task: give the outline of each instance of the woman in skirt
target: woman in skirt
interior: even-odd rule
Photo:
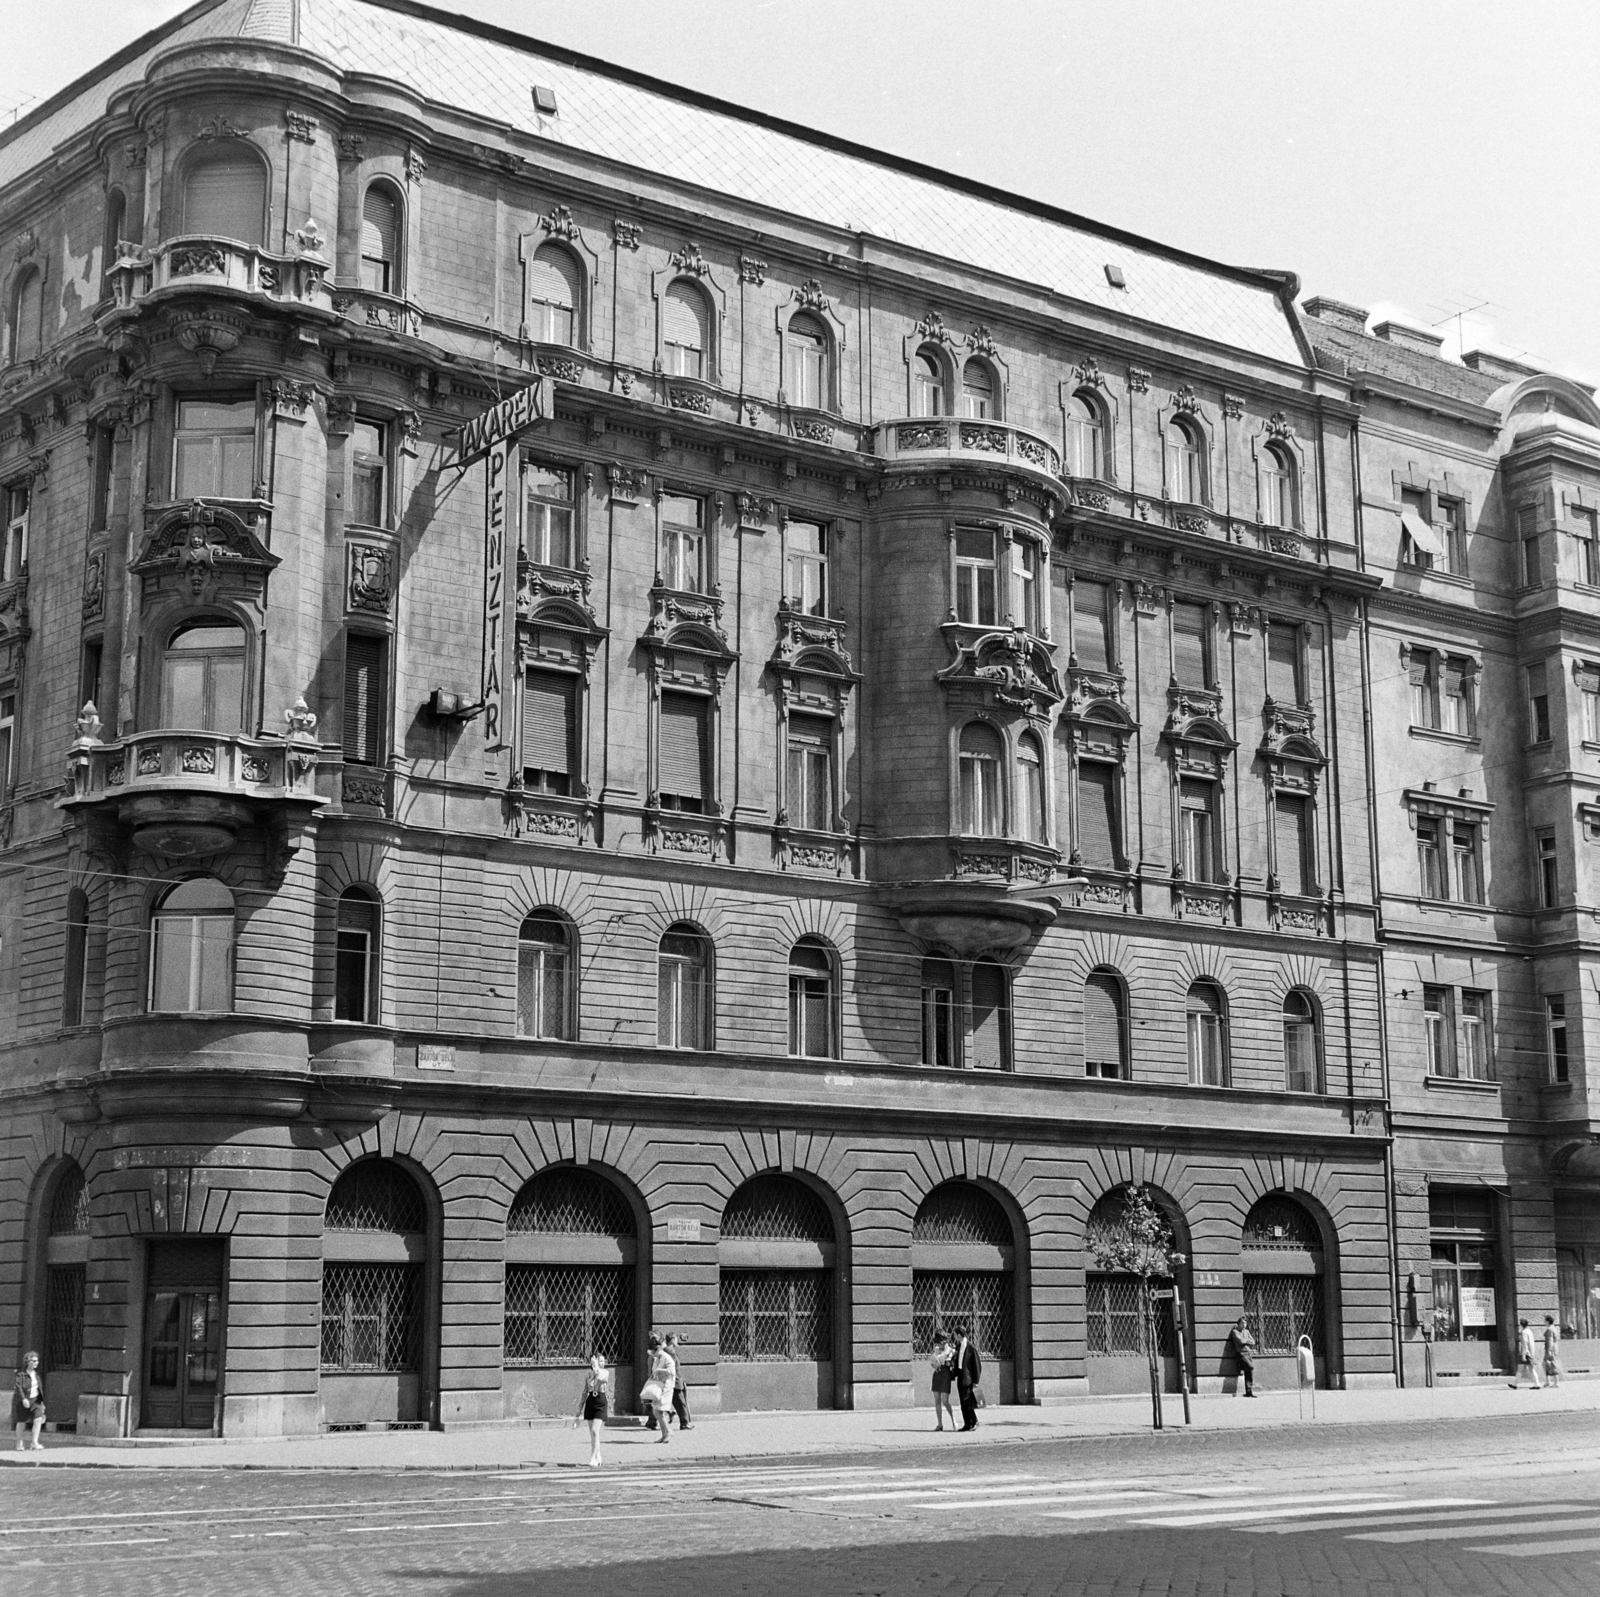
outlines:
[[[31,1350],[26,1354],[23,1366],[15,1372],[12,1417],[17,1436],[16,1447],[18,1451],[25,1451],[24,1434],[31,1425],[32,1431],[32,1448],[36,1451],[42,1450],[40,1435],[46,1416],[43,1381],[39,1373],[39,1354]]]
[[[590,1467],[599,1467],[601,1463],[600,1444],[601,1432],[608,1413],[608,1378],[602,1354],[596,1353],[591,1356],[589,1371],[586,1376],[577,1412],[573,1421],[575,1427],[580,1419],[588,1423],[591,1441]]]
[[[950,1416],[951,1429],[957,1428],[951,1401],[953,1347],[944,1328],[940,1327],[935,1330],[934,1346],[931,1358],[932,1368],[932,1391],[937,1430],[944,1430],[944,1415]]]

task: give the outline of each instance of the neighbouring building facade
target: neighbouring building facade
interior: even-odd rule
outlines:
[[[96,1434],[494,1423],[571,1410],[579,1367],[601,1351],[629,1402],[652,1326],[686,1335],[683,1371],[702,1409],[909,1405],[924,1398],[935,1326],[971,1323],[1005,1402],[1137,1389],[1153,1333],[1170,1383],[1231,1388],[1226,1331],[1244,1313],[1281,1384],[1304,1337],[1325,1385],[1405,1381],[1500,1368],[1514,1314],[1589,1315],[1600,1228],[1585,1079],[1591,838],[1600,838],[1600,571],[1600,416],[1588,391],[1534,372],[1446,362],[1418,336],[1323,299],[1298,310],[1291,275],[1233,269],[397,0],[204,0],[0,135],[0,1326],[44,1355],[52,1417]],[[1184,1256],[1149,1333],[1131,1280],[1099,1262],[1134,1183],[1152,1191]],[[483,454],[461,432],[487,416],[510,441]]]

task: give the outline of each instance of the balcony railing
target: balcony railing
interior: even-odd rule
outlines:
[[[918,466],[956,463],[972,466],[1007,465],[1049,480],[1059,491],[1060,453],[1056,446],[1035,433],[1002,421],[948,416],[901,419],[882,423],[871,432],[871,451],[887,463]]]
[[[177,288],[218,288],[331,310],[331,299],[326,279],[330,263],[318,253],[322,240],[310,233],[299,251],[281,254],[231,239],[196,236],[174,238],[150,247],[123,243],[107,275],[114,309],[129,309],[149,296]]]
[[[191,793],[243,798],[316,800],[315,777],[319,746],[296,739],[246,737],[240,734],[159,730],[135,733],[107,743],[80,736],[69,755],[69,788],[60,801],[64,806],[135,797],[149,793]]]

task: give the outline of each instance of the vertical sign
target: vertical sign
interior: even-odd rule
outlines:
[[[506,746],[503,668],[506,605],[508,477],[513,448],[504,438],[490,447],[487,457],[482,692],[486,764],[491,775],[499,764],[489,758]]]

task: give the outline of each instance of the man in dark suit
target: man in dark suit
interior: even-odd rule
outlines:
[[[982,1366],[980,1354],[974,1342],[969,1338],[966,1325],[956,1326],[956,1344],[952,1365],[956,1381],[963,1421],[962,1431],[970,1431],[977,1428],[977,1411],[975,1389],[981,1380]]]

